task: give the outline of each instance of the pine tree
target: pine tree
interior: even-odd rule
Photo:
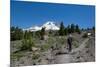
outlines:
[[[67,26],[68,34],[72,33],[71,32],[71,28],[70,25]]]
[[[81,32],[78,25],[76,25],[75,30],[76,32],[80,34]]]
[[[68,31],[67,26],[64,30],[64,35],[67,35],[68,33]]]
[[[44,40],[45,31],[45,27],[41,29],[41,40]]]
[[[22,29],[21,29],[18,27],[16,27],[12,26],[10,31],[11,37],[11,41],[16,40],[21,40],[23,37],[23,33]]]
[[[93,33],[94,37],[95,35],[95,26],[92,27]]]
[[[60,25],[59,35],[62,35],[60,36],[64,35],[64,30],[65,28],[62,21]]]
[[[92,30],[95,31],[95,27],[93,25]]]
[[[36,38],[40,38],[41,36],[41,31],[40,30],[35,32],[35,36]]]
[[[75,31],[75,25],[73,24],[71,24],[71,33],[74,33]]]
[[[33,32],[29,31],[25,31],[24,35],[24,39],[29,39],[33,37]]]

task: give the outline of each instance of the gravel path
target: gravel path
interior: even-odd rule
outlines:
[[[85,39],[81,45],[80,44],[79,48],[73,49],[72,52],[68,53],[69,54],[65,54],[57,55],[55,58],[55,62],[56,64],[63,63],[70,63],[75,61],[75,59],[73,57],[73,53],[77,52],[83,49],[86,45],[85,43],[88,42],[89,38]]]

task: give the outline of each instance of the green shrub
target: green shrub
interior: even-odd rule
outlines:
[[[32,59],[35,60],[39,58],[41,56],[38,54],[33,54]]]
[[[81,37],[86,38],[88,37],[87,33],[83,33],[85,34]]]
[[[74,47],[77,48],[79,47],[79,45],[75,43],[74,42]]]
[[[12,53],[11,55],[11,59],[14,60],[19,60],[22,56],[23,58],[23,54],[21,53]]]
[[[24,39],[29,39],[33,37],[33,32],[27,31],[25,31],[24,34]]]
[[[47,41],[48,44],[51,45],[54,43],[53,37],[49,37]]]
[[[43,51],[45,51],[51,48],[51,45],[47,44],[43,45],[41,47],[42,52]]]
[[[32,38],[28,39],[23,39],[22,42],[22,46],[21,44],[20,50],[31,50],[32,46],[35,46]]]
[[[85,48],[89,48],[89,44],[88,43],[85,47]]]
[[[66,44],[66,39],[65,38],[61,38],[59,42],[63,45]]]

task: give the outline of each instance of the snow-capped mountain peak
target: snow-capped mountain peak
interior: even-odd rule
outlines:
[[[36,31],[40,30],[45,27],[46,30],[59,30],[59,28],[60,27],[56,26],[55,22],[51,21],[49,21],[47,22],[41,26],[40,27],[38,26],[34,26],[23,30],[32,31]]]
[[[59,27],[54,24],[56,22],[49,21],[45,23],[45,25],[44,23],[42,27],[45,27],[47,31],[48,30],[59,30]]]
[[[42,26],[50,25],[54,25],[55,22],[49,21],[47,22]]]

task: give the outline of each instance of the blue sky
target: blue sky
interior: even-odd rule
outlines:
[[[11,1],[11,26],[18,26],[22,28],[25,28],[36,25],[41,25],[48,21],[53,21],[59,24],[60,24],[61,21],[63,21],[64,25],[67,26],[67,25],[72,23],[77,24],[82,28],[84,28],[91,27],[95,25],[95,7],[93,6],[85,5],[81,5],[65,4],[54,4],[48,3],[32,2],[16,1]]]

